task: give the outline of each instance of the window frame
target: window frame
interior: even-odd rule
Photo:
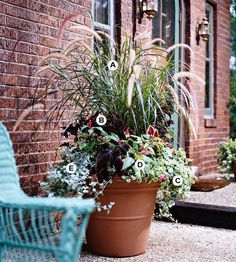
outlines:
[[[115,1],[113,0],[108,0],[109,4],[108,13],[108,17],[109,25],[103,24],[95,21],[95,19],[93,19],[93,27],[94,30],[98,29],[106,31],[109,31],[109,35],[113,38],[114,38],[114,33],[115,15]],[[92,3],[93,4],[92,9],[93,18],[95,17],[95,1],[97,0],[93,0]]]
[[[209,57],[205,56],[205,67],[207,61],[209,64],[209,107],[205,107],[205,101],[204,104],[204,118],[207,119],[212,119],[214,118],[215,108],[214,109],[215,85],[214,77],[215,69],[214,49],[214,42],[215,38],[214,31],[214,7],[211,3],[206,3],[206,10],[209,11],[209,26],[210,34],[208,42],[209,48]],[[205,95],[206,97],[206,92]]]
[[[160,31],[160,35],[157,37],[164,40],[163,33],[164,35],[163,24],[163,19],[166,18],[167,18],[167,13],[163,12],[163,0],[158,0],[158,11],[160,16],[158,20]],[[174,10],[174,17],[173,21],[176,23],[176,16],[179,16],[175,13],[177,8],[179,11],[177,12],[180,12],[180,7],[179,0],[173,0],[175,12]],[[153,35],[154,24],[154,20],[153,18],[152,25],[152,39],[156,38]],[[159,41],[158,46],[163,47],[165,48],[163,43]],[[175,37],[171,40],[173,40],[173,44],[177,43],[176,42],[176,37]],[[176,34],[176,24],[175,24],[174,25],[174,34]],[[177,18],[180,19],[179,17]]]
[[[182,6],[180,4],[181,1],[177,0],[173,0],[174,2],[174,44],[179,44],[180,42],[180,26],[182,22],[181,19]],[[179,143],[179,142],[180,120],[176,112],[172,116],[173,123],[172,128],[173,126],[174,136],[174,147],[178,149]],[[175,73],[179,72],[179,65],[180,53],[179,48],[178,48],[174,50],[174,62],[175,66],[174,67],[174,71]],[[166,13],[163,13],[162,2],[164,1],[160,1],[159,10],[161,10],[161,14],[159,22],[160,22],[160,31],[161,37],[160,35],[161,39],[163,35],[162,26],[162,17],[166,17]],[[179,89],[179,88],[177,84],[175,84],[174,87],[176,91],[177,93]],[[160,47],[164,46],[160,43],[157,44],[161,46]],[[152,21],[152,26],[154,26],[153,23]],[[153,35],[152,33],[152,37],[153,39]]]

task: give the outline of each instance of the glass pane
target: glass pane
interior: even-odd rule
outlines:
[[[94,17],[95,21],[100,23],[103,24],[109,25],[110,21],[109,20],[109,12],[110,14],[109,5],[109,0],[95,0],[94,3]]]
[[[159,8],[158,12],[155,14],[153,19],[152,26],[152,38],[161,38],[160,26],[161,22],[161,3],[160,3],[161,1],[159,0],[159,5],[158,3]]]
[[[206,58],[209,58],[210,54],[209,49],[209,41],[206,41]]]
[[[210,82],[210,78],[209,63],[210,65],[209,61],[206,61],[206,65],[205,78],[205,108],[210,108],[210,84],[209,80]]]
[[[208,59],[210,54],[209,53],[209,41],[206,41],[206,56]],[[210,14],[210,10],[208,9],[206,9],[206,16],[209,22]],[[208,25],[211,26],[211,24]]]
[[[153,38],[160,38],[164,40],[166,44],[162,46],[167,47],[168,47],[174,44],[175,36],[175,0],[159,0],[159,10],[156,14],[153,20],[153,33],[152,31]]]

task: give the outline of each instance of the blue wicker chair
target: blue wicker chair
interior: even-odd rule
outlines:
[[[73,262],[78,261],[78,259],[82,244],[85,230],[87,226],[89,215],[94,210],[94,202],[92,199],[84,200],[76,198],[55,198],[29,197],[21,190],[11,142],[9,135],[4,125],[0,121],[0,261],[12,262],[29,261],[44,261]]]

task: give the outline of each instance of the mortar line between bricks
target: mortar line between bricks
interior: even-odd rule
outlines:
[[[33,13],[39,13],[45,16],[49,16],[56,18],[57,19],[61,19],[63,20],[64,18],[59,16],[55,16],[50,14],[50,15],[48,13],[46,14],[47,13],[42,13],[38,11],[30,9],[27,5],[27,7],[22,7],[18,5],[11,3],[5,2],[3,3],[9,6],[14,8],[15,7],[16,7],[20,9],[29,11]],[[57,10],[59,10],[57,9],[62,10],[62,8],[56,7],[52,5],[49,5],[45,3],[42,3],[44,6],[52,8]],[[85,9],[92,9],[89,7],[83,6],[78,4],[70,3],[72,4]],[[69,15],[70,15],[72,11],[64,10],[63,11],[63,12],[67,12],[68,14]],[[38,4],[40,3],[37,1],[31,1]],[[34,21],[32,20],[26,20],[29,21]],[[1,0],[0,2],[2,2]],[[5,13],[4,15],[6,15]],[[53,12],[52,13],[53,15]]]
[[[50,28],[54,28],[52,29],[59,28],[57,27],[48,25],[40,22],[40,23],[33,20],[31,20],[25,17],[26,18],[22,18],[14,15],[1,13],[2,14],[6,17],[12,17],[16,19],[18,19],[32,23],[40,24]],[[53,17],[57,19],[61,19],[63,21],[65,18],[66,17],[62,18],[58,17],[42,13],[38,11],[34,11],[30,9],[27,7],[28,8],[20,7],[23,8],[25,10],[26,10],[32,13],[39,13],[46,16]],[[57,9],[64,12],[68,12],[68,16],[69,15],[73,12],[69,11],[63,9],[57,8],[54,9]],[[89,16],[85,16],[85,14],[80,14],[85,18],[90,18]],[[11,5],[11,4],[6,3],[6,4]],[[84,6],[84,8],[88,10],[88,8],[85,8]],[[18,7],[20,6],[15,5]],[[47,6],[46,3],[45,5]],[[79,12],[78,15],[79,17]]]
[[[70,4],[81,7],[86,9],[90,9],[93,7],[89,7],[83,6],[82,5],[70,2]],[[55,6],[47,4],[48,3],[43,3],[43,5],[50,7],[56,8],[55,7]],[[33,2],[38,3],[38,1],[32,0]],[[61,9],[59,10],[63,9],[58,7],[55,9]],[[66,11],[71,13],[71,11],[64,10]],[[57,0],[59,1],[61,0]]]
[[[18,29],[14,27],[8,26],[0,26],[4,28],[10,28],[19,31],[32,34],[37,36],[46,37],[50,37],[56,40],[59,37],[53,37],[47,34],[45,35],[40,33],[36,33],[32,31],[27,31],[22,29]],[[90,38],[93,36],[89,36],[79,32],[77,33],[73,31],[71,31],[65,30],[66,33],[72,33],[77,35],[81,37],[81,35],[86,38]],[[47,47],[48,49],[52,49],[53,47],[46,46],[38,43],[38,44],[36,43],[28,42],[21,40],[20,43],[25,43],[33,45],[41,46],[43,47]],[[17,39],[13,39],[4,37],[1,37],[1,39],[10,40],[13,42],[17,42]],[[63,39],[62,40],[66,42],[70,41],[71,40],[61,38]],[[57,29],[59,32],[60,28],[58,27],[54,29]],[[3,50],[5,50],[4,48]],[[24,53],[23,51],[22,53]],[[27,52],[26,54],[28,54]],[[37,56],[39,56],[38,54]],[[43,56],[44,58],[44,55]]]

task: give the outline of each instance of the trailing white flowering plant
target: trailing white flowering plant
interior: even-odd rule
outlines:
[[[144,181],[148,183],[155,182],[160,182],[160,189],[158,190],[157,201],[159,208],[158,216],[172,218],[168,208],[173,206],[175,199],[186,197],[194,180],[185,153],[183,149],[173,149],[168,135],[161,137],[157,130],[150,126],[147,131],[147,133],[140,136],[134,135],[128,129],[120,136],[112,132],[107,132],[101,127],[94,125],[90,118],[87,124],[81,127],[72,125],[66,130],[65,135],[72,134],[77,134],[73,143],[65,144],[59,149],[62,157],[62,162],[51,169],[46,182],[40,184],[49,195],[58,195],[62,196],[69,195],[77,195],[81,197],[91,196],[95,198],[98,211],[105,210],[109,213],[114,203],[106,203],[103,207],[99,201],[99,197],[103,192],[107,184],[112,182],[112,176],[118,176],[127,182],[136,181],[140,183]],[[65,167],[70,163],[74,163],[78,169],[72,174]],[[144,169],[139,169],[135,164],[140,159],[144,164]],[[177,185],[173,182],[176,176],[183,182]]]
[[[57,148],[56,151],[60,152],[63,161],[50,169],[47,177],[47,181],[44,181],[40,183],[41,186],[48,195],[49,197],[54,196],[76,196],[80,197],[91,196],[97,199],[102,193],[108,183],[111,183],[111,180],[100,182],[91,175],[91,171],[96,163],[94,158],[85,152],[80,152],[75,146],[69,145],[64,145],[60,148]],[[112,202],[105,205],[101,205],[99,201],[96,201],[96,206],[98,211],[105,210],[109,213],[110,209],[115,204]],[[75,172],[69,172],[67,166],[72,163],[76,166]]]

